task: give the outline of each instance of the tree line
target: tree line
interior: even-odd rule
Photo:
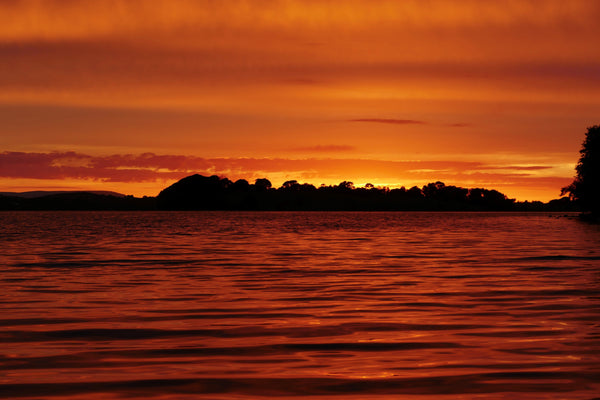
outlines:
[[[363,187],[356,187],[351,181],[343,181],[337,185],[322,185],[318,187],[308,183],[300,183],[296,180],[285,181],[279,188],[274,188],[269,180],[264,178],[258,179],[252,184],[244,179],[234,181],[216,176],[205,176],[196,174],[182,179],[164,190],[157,196],[157,208],[165,210],[284,210],[327,211],[331,210],[348,211],[356,210],[383,211],[561,211],[573,209],[570,200],[565,198],[547,203],[537,202],[517,202],[498,191],[480,188],[469,189],[445,184],[440,181],[428,184],[420,188],[416,186],[407,189],[404,187],[391,189],[367,184]]]

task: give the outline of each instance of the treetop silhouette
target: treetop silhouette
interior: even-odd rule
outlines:
[[[600,215],[600,125],[596,125],[587,128],[586,136],[583,142],[580,152],[580,157],[576,169],[577,174],[573,182],[566,187],[562,188],[561,195],[568,194],[570,198],[579,204],[582,210],[589,211],[596,217]]]
[[[420,187],[390,189],[386,187],[376,187],[372,184],[368,184],[363,187],[356,187],[353,182],[343,181],[337,185],[327,185],[323,184],[318,187],[308,183],[300,183],[296,180],[287,180],[278,188],[274,188],[267,179],[257,179],[253,185],[242,179],[232,183],[229,179],[216,176],[207,177],[200,175],[194,175],[185,178],[165,189],[157,197],[158,209],[173,210],[249,210],[358,211],[362,210],[373,211],[515,211],[521,210],[536,211],[557,209],[564,210],[569,209],[571,202],[555,201],[545,205],[540,202],[528,202],[520,203],[495,190],[479,188],[469,189],[445,184],[439,181]]]

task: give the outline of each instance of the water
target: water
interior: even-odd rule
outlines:
[[[194,213],[24,212],[0,214],[0,398],[31,399],[254,399],[277,398],[350,399],[600,399],[600,227],[549,214],[460,213],[270,213],[198,212]]]

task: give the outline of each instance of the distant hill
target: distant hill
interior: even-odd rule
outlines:
[[[151,210],[156,209],[156,199],[152,197],[137,198],[132,196],[125,196],[118,193],[112,194],[105,194],[113,192],[42,192],[42,195],[30,197],[23,196],[5,195],[0,194],[0,210],[112,210],[116,211]]]
[[[0,192],[0,196],[10,196],[15,197],[28,198],[28,199],[60,194],[83,193],[89,193],[101,195],[105,195],[119,197],[126,197],[126,195],[120,193],[109,191],[84,191],[79,190],[75,191],[37,191],[15,192]]]

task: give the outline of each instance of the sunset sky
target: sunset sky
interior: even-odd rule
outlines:
[[[13,0],[0,2],[0,191],[91,189],[152,196],[184,176],[197,173],[249,179],[267,177],[277,186],[290,179],[316,184],[336,184],[344,180],[392,187],[422,185],[439,179],[449,185],[495,189],[519,200],[548,200],[559,197],[561,187],[571,182],[586,127],[600,123],[600,0],[507,0],[501,1],[373,0],[321,1],[311,0],[177,0],[129,1]]]

